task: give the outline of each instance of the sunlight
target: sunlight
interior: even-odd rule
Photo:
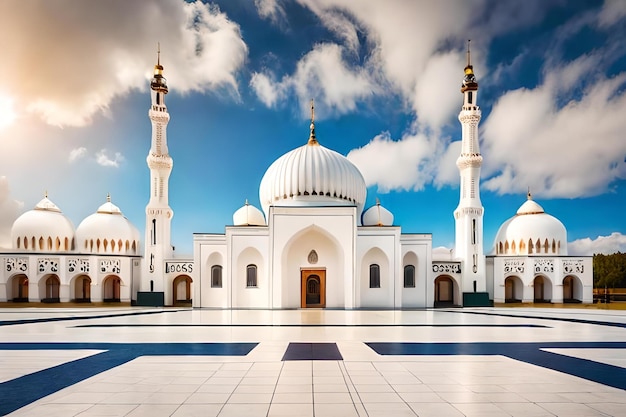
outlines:
[[[0,130],[1,130],[11,125],[15,120],[17,116],[16,112],[14,112],[13,99],[5,95],[0,95]]]

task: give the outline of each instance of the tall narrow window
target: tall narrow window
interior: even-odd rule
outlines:
[[[369,276],[370,288],[380,288],[380,268],[378,264],[371,264],[369,268]]]
[[[472,219],[472,244],[476,244],[476,220],[474,219]]]
[[[474,92],[470,91],[468,93],[468,104],[472,104],[473,98],[473,93]]]
[[[407,288],[414,288],[415,286],[415,267],[412,265],[406,265],[404,268],[404,287]]]
[[[222,288],[222,266],[218,265],[213,265],[211,268],[211,287],[214,288]]]
[[[252,264],[247,266],[246,271],[246,286],[249,287],[256,287],[258,286],[257,277],[257,266]]]
[[[155,245],[156,243],[156,219],[153,219],[152,222],[152,244]]]

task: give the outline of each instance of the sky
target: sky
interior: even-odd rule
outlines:
[[[310,100],[315,99],[316,136],[321,144],[346,156],[360,169],[368,185],[367,208],[379,198],[405,233],[433,233],[433,247],[454,245],[454,212],[459,200],[459,174],[455,162],[460,152],[461,83],[466,59],[467,39],[471,39],[471,58],[479,85],[478,102],[483,112],[479,132],[483,162],[481,174],[485,251],[490,254],[498,227],[516,212],[530,190],[535,200],[567,227],[570,254],[586,255],[626,251],[626,40],[626,2],[621,0],[590,1],[540,0],[509,2],[494,0],[227,0],[211,2],[172,0],[86,2],[77,0],[3,0],[0,4],[0,51],[2,55],[0,101],[0,247],[9,247],[12,221],[47,195],[76,226],[106,201],[107,194],[143,235],[150,176],[146,161],[151,139],[149,82],[156,60],[157,42],[170,91],[165,100],[171,117],[167,132],[169,151],[174,161],[169,198],[173,211],[172,240],[177,256],[192,255],[193,233],[222,233],[245,200],[260,208],[258,190],[262,176],[273,161],[285,153],[306,143],[309,134]]]

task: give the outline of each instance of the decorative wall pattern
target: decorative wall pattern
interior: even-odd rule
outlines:
[[[37,263],[38,267],[38,273],[42,274],[45,273],[59,273],[59,258],[38,258]]]
[[[71,258],[68,260],[68,264],[67,269],[69,273],[79,272],[88,273],[90,272],[90,267],[89,260],[87,259],[83,259]]]
[[[510,273],[518,273],[523,274],[525,269],[525,260],[509,259],[505,259],[504,262],[504,272],[505,274]]]
[[[10,273],[17,272],[21,272],[25,273],[28,272],[28,258],[23,258],[12,257],[8,258],[5,258],[5,271]]]

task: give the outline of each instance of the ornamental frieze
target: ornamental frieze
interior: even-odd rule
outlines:
[[[550,273],[554,272],[554,261],[551,259],[538,259],[536,260],[535,261],[535,273]]]
[[[89,273],[90,271],[90,264],[88,259],[82,259],[72,258],[68,260],[68,266],[67,268],[69,273],[80,272],[85,273]]]
[[[438,273],[456,273],[460,274],[461,272],[461,267],[460,263],[454,263],[436,262],[438,263],[433,263],[432,268],[433,272]]]
[[[563,260],[563,271],[566,273],[580,273],[580,274],[584,273],[584,264],[582,260]]]
[[[19,272],[26,273],[28,270],[28,258],[9,257],[11,258],[5,258],[5,271],[10,273],[15,272]]]
[[[509,259],[505,259],[504,262],[504,273],[518,273],[523,274],[525,269],[525,260]]]
[[[45,273],[55,273],[59,272],[59,258],[38,258],[37,262],[38,266],[38,273],[42,274]]]
[[[120,260],[118,259],[102,259],[99,263],[99,271],[102,273],[120,273],[121,271],[120,264]]]

